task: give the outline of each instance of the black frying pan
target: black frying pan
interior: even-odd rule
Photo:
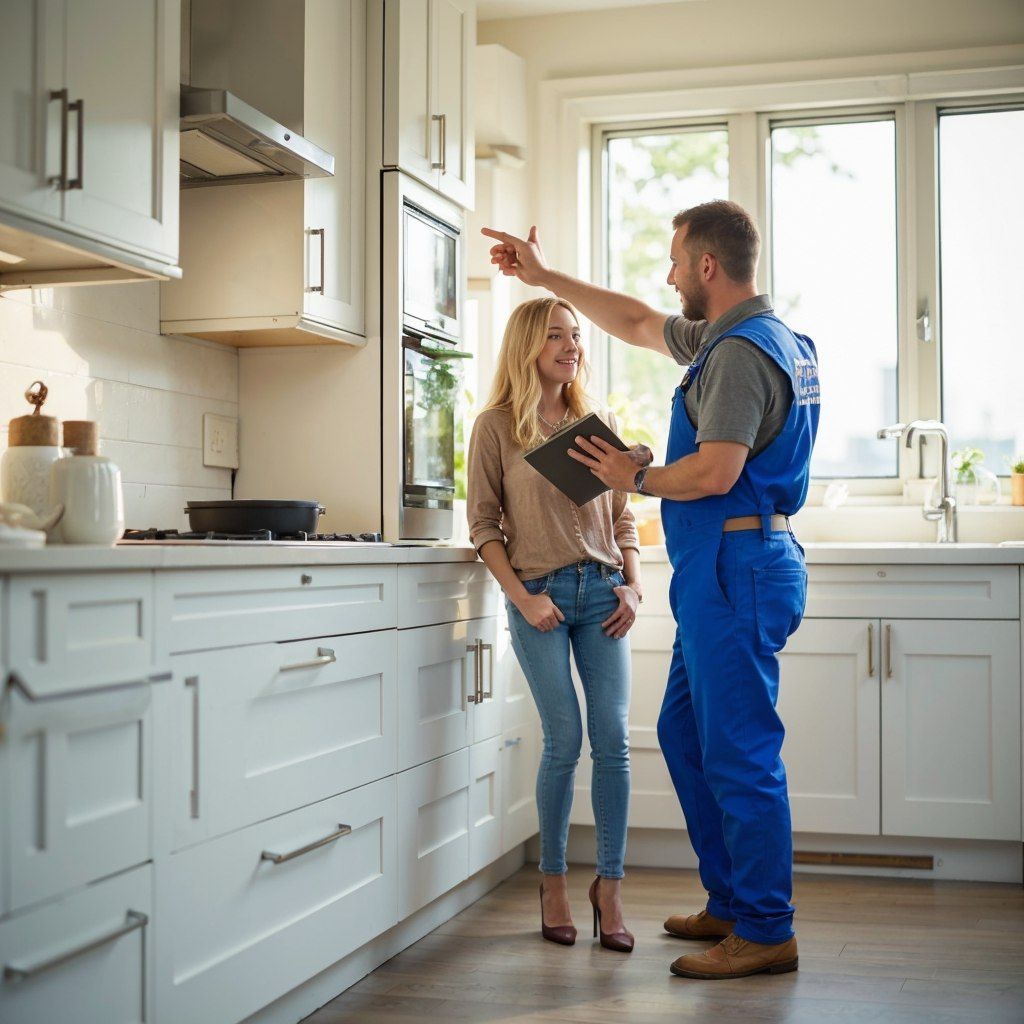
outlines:
[[[188,501],[185,511],[189,518],[190,529],[195,532],[250,533],[267,530],[276,536],[299,533],[316,534],[319,516],[327,511],[315,500],[238,499],[213,501]]]

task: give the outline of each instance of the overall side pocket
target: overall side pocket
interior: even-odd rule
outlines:
[[[800,625],[805,607],[807,588],[807,572],[805,568],[754,569],[754,602],[758,641],[764,653],[777,653],[783,649],[788,638]]]

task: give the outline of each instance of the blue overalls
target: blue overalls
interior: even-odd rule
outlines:
[[[701,880],[709,894],[708,912],[717,918],[736,921],[735,934],[749,941],[778,945],[793,935],[791,823],[785,769],[780,755],[785,731],[776,710],[779,676],[777,654],[801,621],[807,593],[803,550],[789,531],[772,532],[771,514],[793,515],[806,500],[809,466],[820,410],[816,351],[810,339],[789,330],[778,318],[767,312],[750,318],[725,333],[755,343],[791,377],[794,398],[783,430],[761,453],[750,459],[730,492],[690,501],[662,500],[662,514],[668,553],[674,571],[669,593],[677,630],[666,691],[658,723],[658,736],[698,859]],[[711,339],[674,394],[667,460],[669,464],[697,451],[696,431],[685,409],[684,394],[701,372],[710,351],[722,338]],[[721,526],[730,517],[760,515],[762,529],[724,533]]]

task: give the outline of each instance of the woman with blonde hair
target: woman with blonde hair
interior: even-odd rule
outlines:
[[[594,933],[604,947],[630,953],[635,940],[622,923],[621,894],[630,780],[627,719],[630,680],[628,634],[641,598],[637,532],[625,493],[608,491],[582,506],[577,506],[523,459],[524,453],[593,409],[584,389],[586,365],[576,310],[566,301],[552,297],[524,302],[513,311],[505,331],[491,397],[475,422],[468,453],[468,514],[472,543],[505,593],[512,645],[541,715],[544,743],[536,790],[541,840],[541,920],[543,938],[570,946],[576,939],[567,894],[565,856],[575,771],[582,745],[581,714],[570,671],[571,648],[586,699],[588,735],[593,758],[592,795],[597,844],[597,873],[589,893],[594,910]],[[602,417],[614,431],[615,417],[605,412]]]

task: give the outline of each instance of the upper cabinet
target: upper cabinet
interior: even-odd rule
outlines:
[[[4,0],[0,50],[0,288],[178,276],[178,148],[179,0]]]
[[[475,44],[475,5],[473,0],[386,0],[384,16],[384,102],[383,167],[399,168],[468,209],[473,207],[474,171],[472,63]]]
[[[365,344],[366,143],[365,138],[366,0],[191,0],[190,81],[192,87],[225,89],[334,157],[334,176],[257,183],[205,185],[183,188],[181,196],[181,262],[185,277],[161,287],[161,329],[166,333],[186,334],[242,346],[327,343]]]

